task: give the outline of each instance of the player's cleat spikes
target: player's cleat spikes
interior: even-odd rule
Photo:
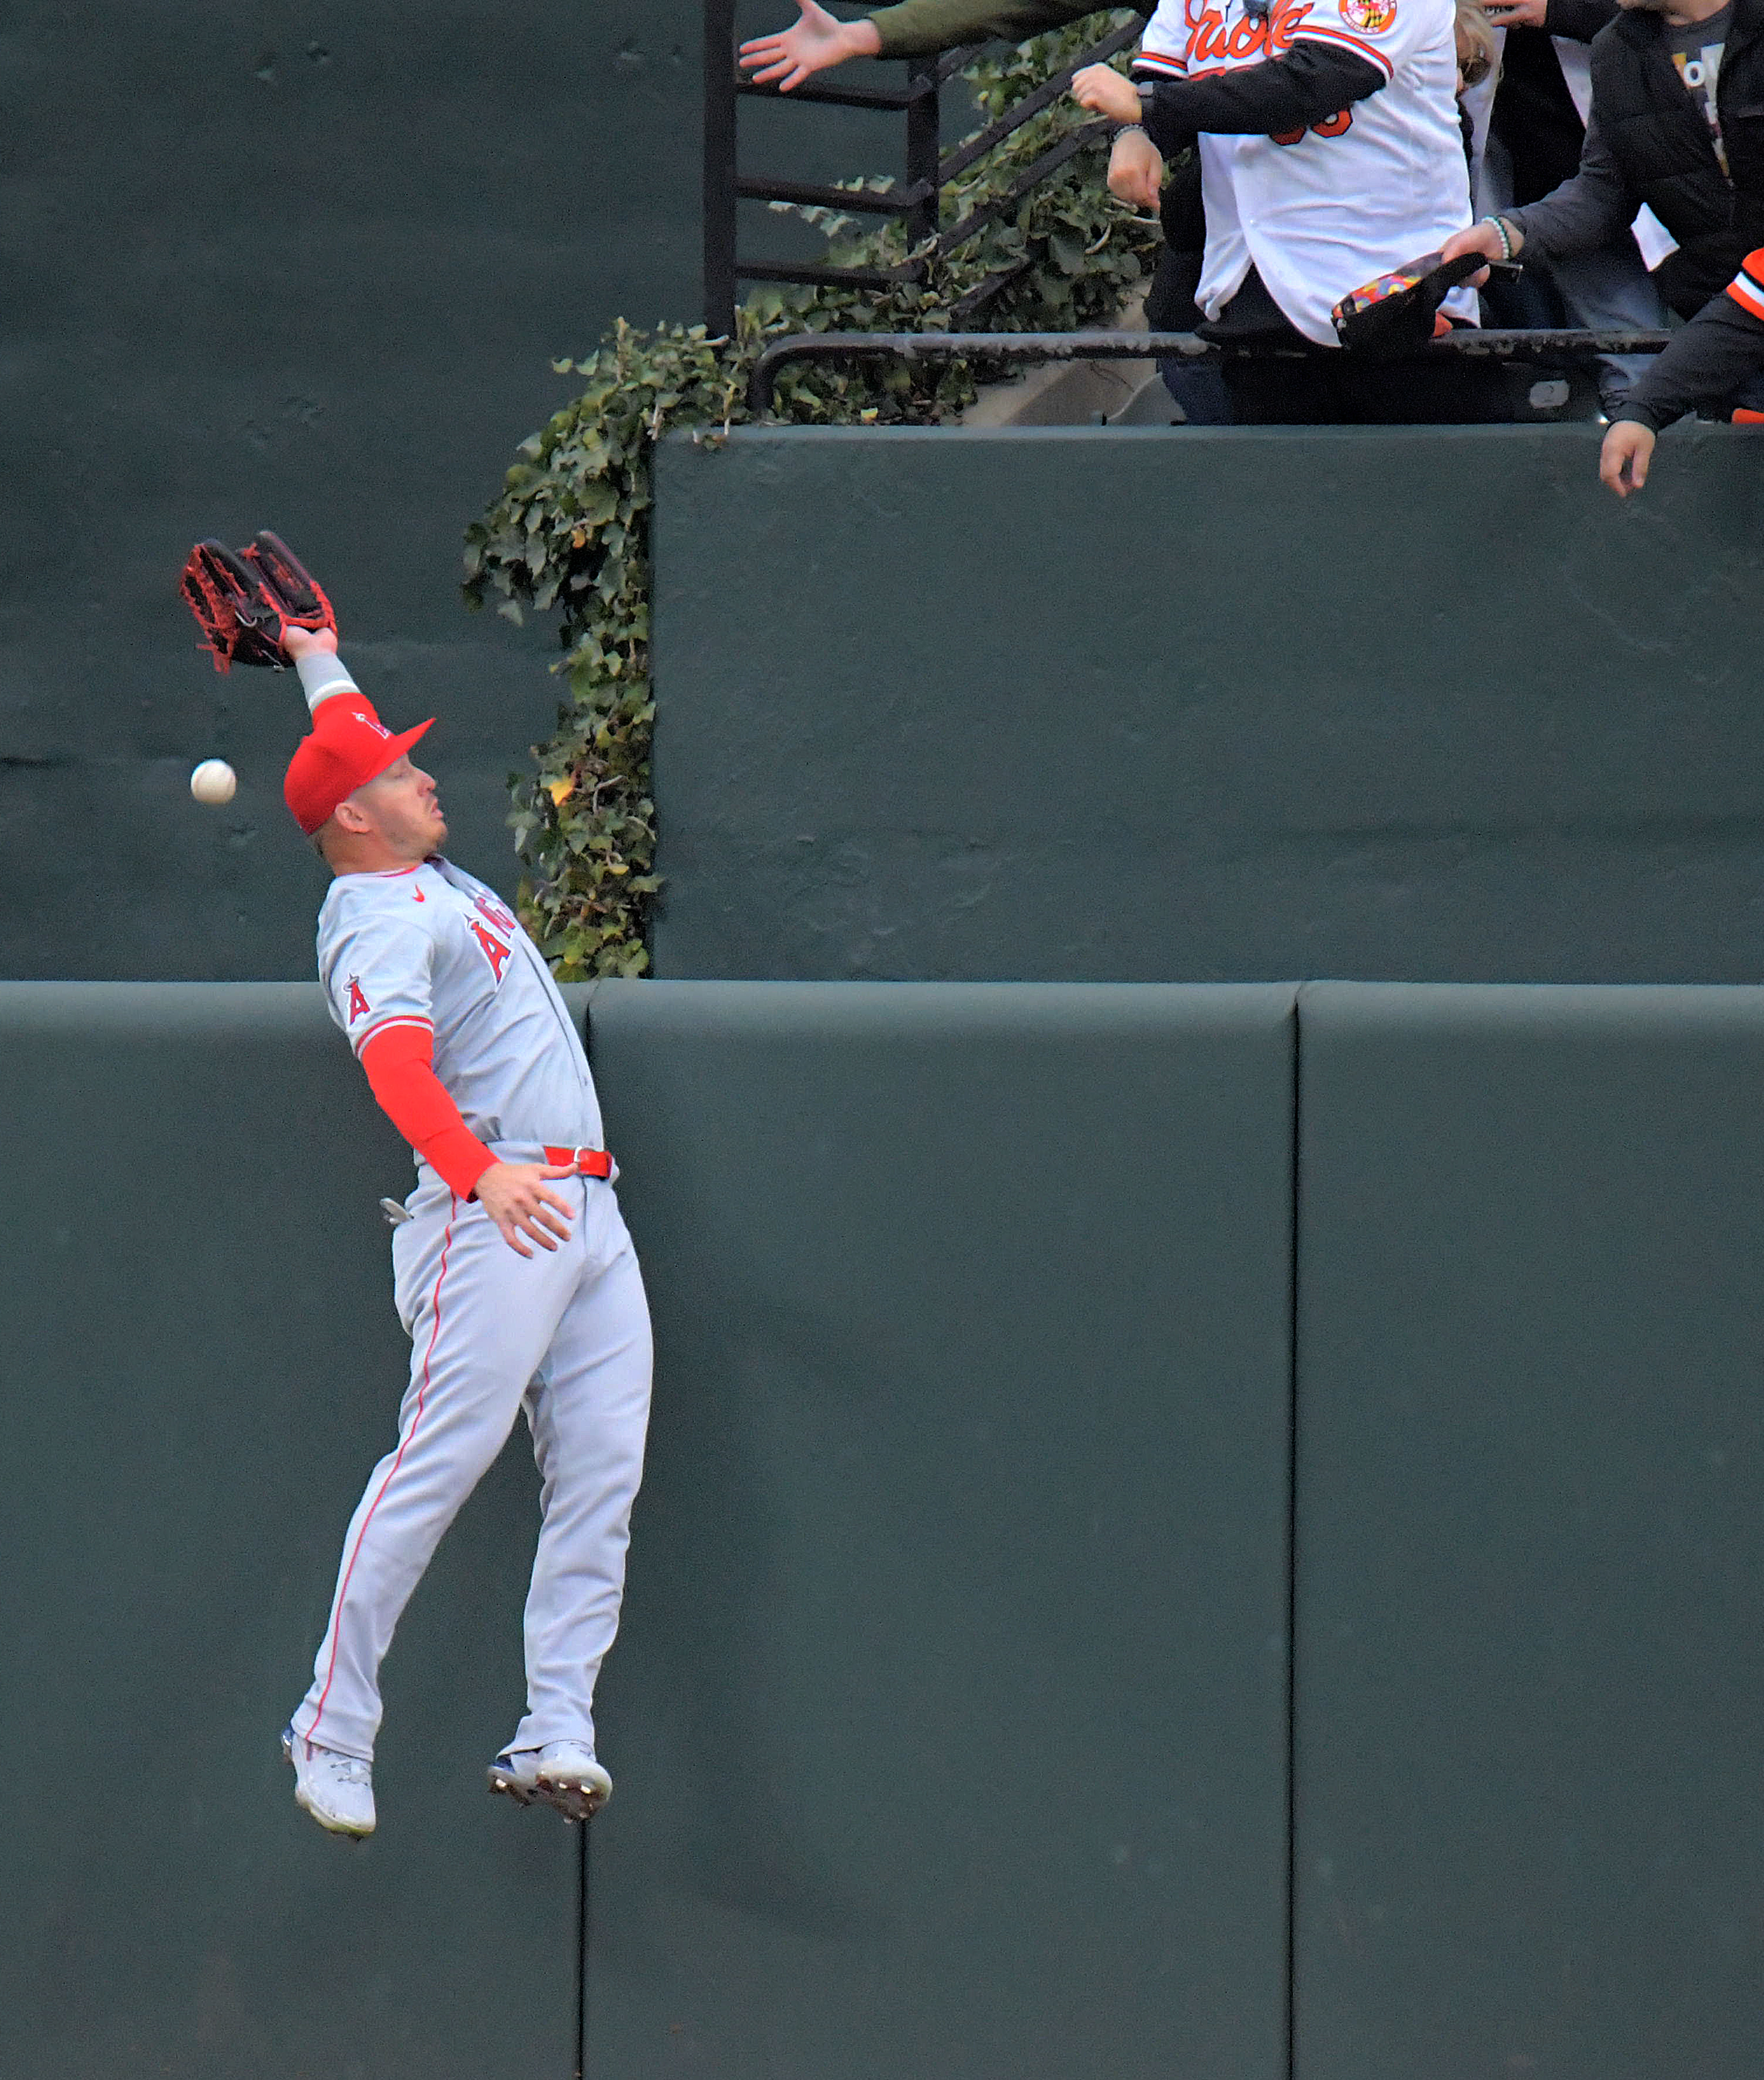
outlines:
[[[546,1744],[539,1751],[535,1775],[535,1793],[570,1821],[585,1821],[591,1818],[609,1800],[613,1789],[610,1776],[585,1745],[576,1741]]]
[[[529,1749],[522,1751],[508,1750],[499,1755],[487,1772],[489,1791],[508,1796],[522,1805],[532,1804],[538,1796],[536,1776],[539,1751]]]
[[[376,1822],[370,1763],[363,1759],[346,1755],[312,1743],[296,1734],[291,1726],[281,1737],[284,1755],[295,1771],[295,1801],[329,1832],[359,1839],[374,1832]]]

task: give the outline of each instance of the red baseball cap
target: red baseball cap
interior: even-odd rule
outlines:
[[[395,734],[381,724],[367,697],[357,692],[335,695],[322,702],[315,712],[312,730],[300,742],[290,763],[284,782],[284,799],[304,832],[310,837],[328,820],[339,803],[405,753],[432,725],[433,718],[406,732]]]

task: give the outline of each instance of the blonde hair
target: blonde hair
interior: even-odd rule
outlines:
[[[1497,69],[1499,52],[1494,31],[1478,0],[1456,0],[1454,27],[1457,65],[1467,86],[1477,85]]]

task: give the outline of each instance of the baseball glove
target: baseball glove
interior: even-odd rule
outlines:
[[[1341,346],[1355,350],[1389,355],[1418,352],[1443,328],[1435,320],[1443,298],[1477,270],[1491,264],[1481,253],[1466,253],[1447,262],[1436,250],[1354,290],[1334,306],[1330,317]]]
[[[233,662],[283,669],[292,663],[282,644],[289,627],[336,631],[335,614],[322,589],[279,537],[266,530],[258,532],[249,546],[237,552],[214,539],[201,541],[192,549],[179,583],[219,672],[224,673]]]

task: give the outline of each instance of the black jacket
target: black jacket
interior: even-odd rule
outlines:
[[[1587,44],[1618,13],[1617,0],[1548,0],[1544,27],[1507,26],[1501,54],[1499,81],[1492,107],[1490,128],[1506,148],[1511,163],[1512,201],[1521,205],[1536,202],[1573,176],[1585,138],[1582,120],[1566,83],[1553,39],[1560,36]]]
[[[1665,300],[1683,315],[1692,314],[1730,281],[1746,253],[1764,242],[1764,0],[1737,0],[1717,84],[1717,106],[1729,172],[1723,174],[1702,109],[1678,76],[1670,53],[1670,31],[1658,14],[1627,10],[1596,36],[1590,48],[1592,116],[1579,173],[1544,201],[1510,213],[1544,254],[1584,251],[1614,235],[1645,202],[1680,246],[1654,273]]]
[[[1764,305],[1764,250],[1750,254],[1728,294],[1716,296],[1690,323],[1682,327],[1612,410],[1613,419],[1635,421],[1659,430],[1686,413],[1700,409],[1712,413],[1730,408],[1741,384],[1764,372],[1764,321],[1753,312]]]

